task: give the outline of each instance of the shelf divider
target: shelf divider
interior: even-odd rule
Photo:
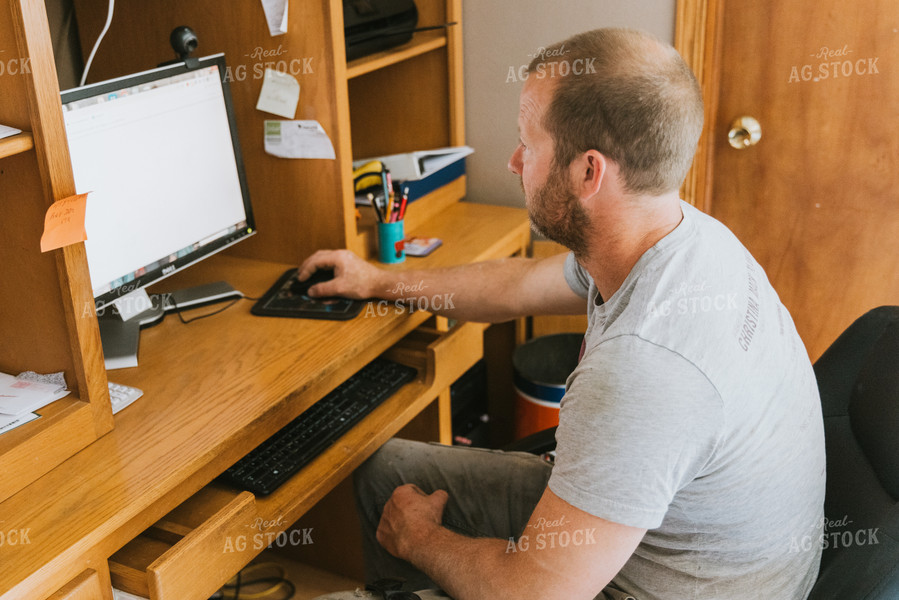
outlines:
[[[28,151],[34,147],[34,143],[32,134],[28,132],[23,132],[0,140],[0,158],[3,158]]]

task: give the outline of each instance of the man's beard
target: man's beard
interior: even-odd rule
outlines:
[[[570,249],[579,258],[587,257],[587,238],[590,223],[589,217],[576,196],[571,190],[565,169],[553,165],[544,185],[526,202],[532,229],[536,232]]]

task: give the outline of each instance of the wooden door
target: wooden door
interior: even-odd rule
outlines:
[[[709,170],[711,194],[697,202],[730,227],[760,262],[791,314],[813,361],[858,316],[880,304],[899,304],[899,40],[899,2],[892,0],[761,0],[707,0],[702,13],[720,21],[707,27],[705,90],[712,112],[708,125],[708,164],[698,166]],[[744,114],[758,119],[763,133],[758,144],[738,151],[728,144],[730,122]],[[707,80],[709,67],[714,68],[714,81]]]

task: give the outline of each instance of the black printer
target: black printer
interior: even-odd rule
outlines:
[[[347,61],[351,60],[408,42],[412,37],[418,21],[418,12],[413,0],[344,0],[343,5]]]

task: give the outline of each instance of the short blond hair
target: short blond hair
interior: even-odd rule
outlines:
[[[649,34],[635,30],[606,28],[581,33],[548,48],[532,61],[528,68],[529,77],[541,78],[553,73],[553,98],[545,114],[543,126],[554,139],[556,165],[565,167],[581,153],[595,149],[617,164],[626,189],[632,193],[657,195],[679,189],[691,165],[703,124],[703,105],[701,92],[693,73],[676,51]],[[559,68],[566,62],[582,66],[579,70]]]

